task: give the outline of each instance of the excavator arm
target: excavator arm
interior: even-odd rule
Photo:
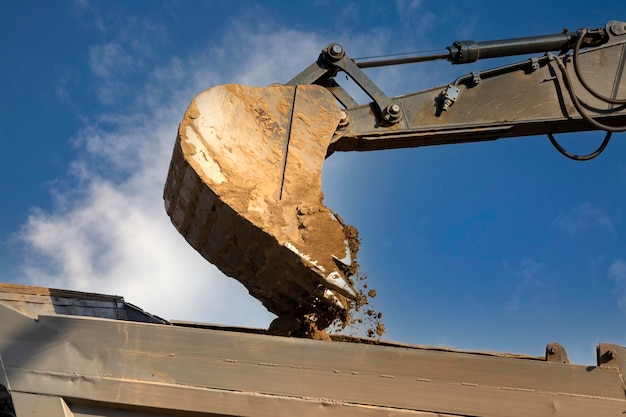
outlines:
[[[341,123],[329,147],[329,154],[335,151],[375,150],[480,141],[501,138],[591,130],[626,131],[623,108],[626,100],[617,98],[624,74],[626,26],[621,22],[609,22],[605,28],[533,37],[484,42],[458,41],[444,51],[420,56],[380,61],[355,62],[346,56],[341,45],[334,43],[324,49],[316,63],[290,81],[289,85],[311,83],[325,86],[345,107]],[[397,97],[388,97],[367,77],[361,68],[445,59],[455,64],[470,63],[480,59],[545,52],[544,56],[463,76],[448,85]],[[349,94],[334,81],[340,71],[351,77],[373,101],[360,107]],[[550,51],[560,51],[560,55],[553,55]],[[565,54],[572,49],[573,55]]]
[[[364,302],[365,295],[354,288],[354,278],[359,240],[355,229],[343,223],[342,219],[323,204],[321,176],[324,159],[337,151],[360,151],[415,147],[492,140],[500,138],[547,134],[561,152],[574,159],[588,159],[602,152],[613,132],[626,131],[626,100],[618,97],[626,91],[626,23],[611,21],[603,28],[543,36],[485,42],[461,41],[437,53],[402,58],[359,62],[349,58],[339,43],[325,47],[316,62],[286,84],[261,88],[238,85],[215,86],[195,97],[181,122],[164,193],[167,211],[177,229],[194,248],[226,274],[240,281],[250,293],[280,318],[279,333],[317,337],[334,320],[348,321],[352,309]],[[387,97],[363,71],[369,67],[438,60],[461,64],[485,58],[540,53],[544,55],[489,70],[468,74],[447,85],[396,97]],[[584,158],[570,154],[555,141],[553,134],[598,129],[608,133],[598,151]],[[342,72],[349,76],[372,100],[360,106],[335,79]]]

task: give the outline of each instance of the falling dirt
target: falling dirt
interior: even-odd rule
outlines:
[[[340,335],[354,337],[365,337],[379,339],[385,333],[385,328],[382,319],[382,313],[376,311],[375,300],[377,293],[374,289],[368,289],[368,280],[366,274],[361,271],[357,258],[361,243],[358,230],[353,226],[345,224],[342,218],[335,214],[343,226],[344,234],[352,255],[352,262],[347,271],[348,279],[350,285],[355,291],[357,295],[356,299],[352,300],[347,300],[348,304],[348,315],[342,320],[336,320],[328,327],[327,331],[330,336]]]
[[[358,296],[357,300],[350,302],[349,311],[349,315],[344,322],[336,321],[328,328],[328,332],[331,336],[338,335],[363,338],[364,337],[378,339],[382,337],[385,332],[385,327],[382,320],[383,316],[381,312],[377,311],[375,299],[377,291],[372,289],[368,290],[368,280],[366,274],[358,270],[359,266],[356,262],[354,264],[355,274],[350,277],[351,284],[357,292]]]
[[[194,99],[181,123],[164,193],[166,208],[174,225],[194,248],[223,272],[239,281],[279,319],[270,328],[270,332],[328,340],[327,328],[341,328],[342,332],[352,332],[358,325],[368,323],[366,334],[381,335],[384,329],[378,316],[365,314],[375,293],[366,291],[365,277],[359,273],[356,257],[360,243],[357,230],[343,223],[342,219],[324,205],[321,184],[322,167],[330,140],[342,115],[333,97],[326,89],[316,86],[254,88],[237,85],[225,85],[207,90]]]

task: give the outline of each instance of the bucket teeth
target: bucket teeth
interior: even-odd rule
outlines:
[[[304,254],[297,249],[293,244],[287,242],[283,245],[299,256],[306,263],[311,265],[311,269],[321,274],[320,275],[324,281],[325,285],[338,292],[345,297],[355,300],[357,296],[354,290],[344,279],[339,272],[335,271],[332,272],[326,276],[322,275],[325,271],[325,268],[316,261],[311,260],[310,256]],[[333,259],[339,260],[333,255]]]
[[[358,297],[352,287],[347,283],[339,273],[335,271],[328,275],[325,280],[328,286],[337,291],[344,296],[354,300]]]

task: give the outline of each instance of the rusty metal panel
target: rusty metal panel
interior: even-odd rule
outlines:
[[[36,318],[40,315],[60,314],[95,317],[166,324],[166,320],[147,313],[135,306],[124,301],[123,297],[66,290],[16,284],[0,283],[0,302],[32,318]]]
[[[125,304],[122,297],[72,291],[14,284],[0,283],[0,302],[5,304],[33,318],[45,314],[57,314],[86,315],[96,317],[119,319],[126,319]]]
[[[60,316],[42,316],[36,321],[0,304],[0,354],[10,393],[33,393],[64,398],[70,407],[74,404],[105,409],[123,409],[163,415],[239,415],[248,416],[303,415],[423,415],[427,413],[481,416],[618,416],[626,409],[624,385],[618,368],[589,367],[518,358],[405,347],[382,346],[298,339],[206,329],[180,327],[84,317]]]
[[[12,398],[17,417],[26,416],[64,417],[76,417],[62,398],[58,397],[17,392],[12,395]]]

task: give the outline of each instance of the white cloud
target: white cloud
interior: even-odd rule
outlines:
[[[626,261],[621,259],[616,259],[610,266],[608,272],[609,278],[615,281],[615,291],[618,296],[618,304],[621,309],[626,313]]]
[[[612,219],[607,214],[594,204],[586,202],[565,213],[560,213],[555,220],[555,224],[560,228],[573,237],[590,230],[596,229],[613,234],[616,233]]]
[[[437,18],[435,14],[426,7],[425,8],[422,0],[396,0],[396,7],[398,14],[399,20],[410,27],[413,34],[423,34],[432,29],[433,25],[437,24]]]
[[[34,211],[20,234],[36,256],[29,257],[24,265],[25,276],[31,284],[122,295],[129,301],[163,317],[265,327],[272,316],[234,280],[224,276],[192,249],[175,230],[164,211],[161,194],[178,121],[173,115],[158,120],[157,111],[152,110],[149,117],[123,118],[114,122],[110,131],[104,134],[92,126],[81,133],[79,142],[86,143],[84,154],[74,165],[82,167],[73,189],[57,191],[62,200],[52,212]],[[119,135],[120,141],[112,140]]]
[[[26,265],[26,271],[33,284],[122,295],[129,301],[163,317],[226,323],[233,323],[265,327],[272,316],[247,295],[245,290],[232,279],[224,277],[189,247],[176,232],[163,212],[161,199],[156,187],[144,187],[141,175],[119,187],[114,187],[110,181],[93,179],[82,197],[66,212],[52,214],[36,213],[31,216],[24,230],[24,237],[45,260],[34,264]]]
[[[79,155],[71,164],[69,180],[54,189],[57,205],[50,211],[34,209],[20,233],[28,254],[23,265],[25,280],[30,284],[122,295],[127,300],[162,317],[250,326],[267,327],[273,316],[235,280],[224,276],[192,249],[172,226],[163,208],[162,193],[178,124],[192,97],[212,84],[228,81],[260,85],[287,79],[309,64],[317,55],[320,43],[314,35],[293,31],[277,31],[255,35],[242,32],[211,49],[208,53],[187,58],[172,57],[165,66],[151,68],[141,84],[134,86],[131,92],[137,104],[106,113],[88,115],[90,121],[73,139]],[[126,45],[109,44],[92,47],[92,68],[102,87],[125,75],[121,69],[132,65],[133,61],[125,51]],[[284,47],[286,38],[299,51],[297,59]],[[214,54],[230,51],[229,60],[215,61]],[[236,45],[246,45],[245,50],[237,50]]]
[[[422,2],[422,0],[397,0],[396,3],[397,7],[401,13],[407,11],[413,11],[417,9],[421,6]]]
[[[134,79],[138,76],[143,76],[158,59],[155,53],[157,42],[167,43],[165,29],[148,19],[134,16],[116,6],[100,9],[97,4],[92,4],[86,1],[74,3],[74,16],[82,24],[89,27],[90,31],[96,30],[106,41],[100,44],[90,45],[87,62],[92,75],[97,78],[98,84],[95,89],[96,95],[100,103],[109,106],[129,100],[127,93],[133,90]]]
[[[116,42],[110,42],[102,45],[96,45],[91,48],[89,55],[89,65],[94,75],[100,78],[110,78],[115,71],[125,72],[129,68],[133,66],[135,62],[133,57],[127,53],[123,46]]]
[[[56,85],[55,92],[58,98],[63,102],[68,102],[69,98],[68,85],[72,84],[72,80],[79,77],[78,71],[70,67],[61,67],[56,69],[55,73],[57,81]]]
[[[519,274],[522,278],[521,284],[524,286],[529,286],[540,287],[544,286],[544,284],[539,277],[544,267],[542,263],[538,262],[533,259],[524,259],[520,265],[520,269]]]
[[[107,112],[86,115],[86,125],[72,139],[79,155],[69,166],[70,179],[57,182],[53,191],[57,204],[49,211],[34,209],[20,233],[28,254],[23,266],[26,282],[38,285],[122,295],[126,300],[162,317],[238,325],[266,327],[273,317],[235,280],[224,276],[192,249],[171,225],[163,207],[162,192],[178,124],[192,97],[212,85],[229,82],[260,86],[287,81],[314,62],[325,43],[318,35],[294,30],[250,28],[246,23],[232,22],[220,41],[189,57],[173,56],[158,60],[143,59],[140,72],[136,67],[139,58],[129,37],[120,35],[91,48],[90,63],[100,100],[109,106]],[[352,44],[363,46],[365,51],[379,47],[368,38],[351,37]],[[101,26],[108,29],[112,24],[105,20]],[[94,13],[98,20],[102,14]]]
[[[533,259],[528,258],[522,260],[519,265],[515,275],[519,280],[515,287],[514,292],[505,304],[505,309],[510,312],[517,313],[524,307],[526,303],[532,300],[537,291],[541,291],[545,284],[541,278],[545,265]]]

